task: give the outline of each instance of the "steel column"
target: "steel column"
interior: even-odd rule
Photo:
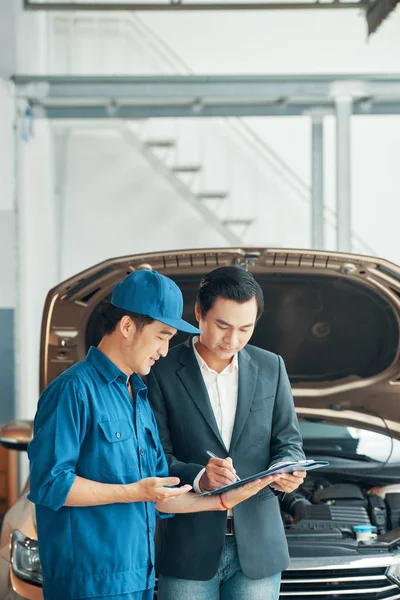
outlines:
[[[339,96],[335,98],[336,112],[336,174],[337,222],[337,250],[345,252],[351,252],[351,231],[352,227],[351,210],[351,140],[350,136],[352,109],[352,100],[351,96]]]
[[[311,167],[312,171],[311,201],[312,240],[312,247],[316,249],[324,249],[324,221],[323,217],[324,203],[323,151],[323,117],[312,115],[312,163]]]
[[[70,132],[69,129],[53,128],[54,162],[54,204],[56,231],[56,246],[55,250],[56,256],[57,281],[63,280],[63,271],[64,223],[64,204],[66,180],[67,160],[67,149]]]

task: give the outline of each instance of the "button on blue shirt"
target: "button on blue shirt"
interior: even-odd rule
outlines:
[[[76,476],[103,483],[128,484],[150,476],[164,477],[168,476],[168,468],[159,438],[155,419],[147,399],[147,387],[135,373],[129,379],[135,400],[134,402],[127,386],[127,376],[98,349],[91,347],[85,360],[71,367],[52,382],[41,395],[34,423],[34,437],[28,449],[30,464],[30,492],[28,497],[36,506],[39,552],[44,578],[43,589],[46,600],[67,600],[100,596],[110,596],[148,589],[154,586],[154,540],[156,512],[154,503],[142,502],[84,507],[65,507],[65,501]],[[163,518],[172,515],[158,514]]]

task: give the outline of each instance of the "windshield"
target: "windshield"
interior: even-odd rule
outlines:
[[[342,451],[344,455],[354,454],[355,458],[362,455],[374,460],[386,462],[390,455],[392,444],[390,437],[386,435],[370,431],[357,428],[316,422],[299,421],[300,430],[303,438],[304,449],[307,457],[313,458],[313,454],[323,454],[327,455],[331,452],[338,456]],[[388,463],[400,463],[400,441],[393,438],[393,449]]]

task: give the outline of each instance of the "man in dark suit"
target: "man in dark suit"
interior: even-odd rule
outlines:
[[[167,357],[154,366],[148,378],[149,398],[157,420],[160,437],[168,462],[170,475],[179,477],[182,483],[192,485],[196,491],[212,490],[235,481],[237,475],[243,478],[261,471],[274,464],[305,459],[288,377],[281,357],[248,344],[264,306],[262,290],[251,274],[238,267],[221,267],[206,275],[200,285],[195,310],[202,334],[172,349]],[[159,579],[159,600],[276,600],[279,595],[281,573],[290,563],[277,494],[295,490],[303,481],[305,472],[298,472],[291,475],[287,474],[245,502],[226,512],[180,515],[160,523],[156,539],[156,556]],[[207,450],[216,456],[208,461]]]

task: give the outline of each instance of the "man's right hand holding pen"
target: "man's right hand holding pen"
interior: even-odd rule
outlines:
[[[207,452],[211,457],[207,464],[204,472],[199,481],[199,487],[202,492],[211,491],[230,484],[240,480],[233,465],[232,460],[230,457],[224,459],[217,457],[207,450]],[[280,475],[276,474],[270,481],[276,481],[280,479]]]
[[[199,487],[202,492],[209,491],[228,485],[237,481],[236,472],[232,464],[232,460],[229,456],[225,459],[215,457],[211,457],[206,466],[205,471],[199,481]]]

